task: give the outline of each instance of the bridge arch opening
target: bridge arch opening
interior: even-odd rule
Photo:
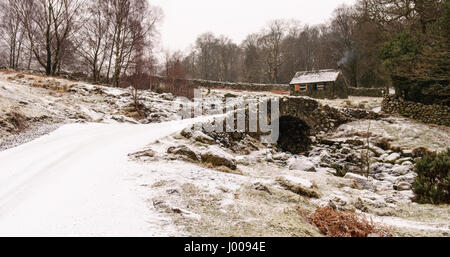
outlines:
[[[289,152],[293,154],[299,154],[308,151],[310,146],[312,142],[310,138],[311,134],[310,131],[311,129],[305,121],[296,117],[287,115],[289,116],[281,116],[279,119],[279,137],[277,143],[279,148],[284,151]]]

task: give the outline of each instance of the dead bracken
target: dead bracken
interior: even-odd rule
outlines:
[[[324,235],[331,237],[390,237],[391,235],[389,229],[373,222],[372,220],[368,220],[364,217],[353,212],[347,211],[338,211],[329,206],[318,209],[310,216],[311,223],[317,226]]]

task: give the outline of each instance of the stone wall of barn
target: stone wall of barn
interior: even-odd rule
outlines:
[[[425,105],[420,103],[405,101],[395,96],[391,95],[385,97],[382,103],[382,111],[386,113],[393,114],[398,114],[402,116],[410,118],[426,123],[441,125],[450,126],[450,107],[441,105]]]
[[[315,90],[311,89],[312,86],[316,85],[315,83],[309,84],[310,88],[309,87],[308,91],[295,91],[295,85],[291,85],[290,88],[290,95],[295,96],[308,96],[313,98],[322,99],[334,99],[338,98],[342,99],[346,99],[348,98],[347,89],[343,83],[336,82],[327,82],[325,83],[319,83],[324,85],[325,86],[323,90]]]

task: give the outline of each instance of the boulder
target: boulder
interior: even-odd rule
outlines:
[[[239,97],[235,94],[229,93],[227,93],[223,96],[226,98],[236,98]]]
[[[414,169],[414,166],[410,165],[399,165],[397,164],[393,166],[389,173],[392,175],[396,176],[400,176],[405,175],[410,172]]]
[[[285,189],[297,194],[305,196],[314,198],[318,198],[320,197],[318,193],[313,189],[313,185],[311,181],[297,177],[289,176],[282,176],[277,178],[277,182]]]
[[[205,151],[201,153],[201,158],[202,162],[207,163],[209,163],[216,167],[224,166],[229,168],[233,170],[236,170],[237,166],[235,158],[232,155],[225,152],[221,149],[215,146],[211,146],[213,147],[210,147]]]
[[[410,184],[413,184],[417,176],[417,174],[413,172],[409,173],[403,176],[401,176],[396,179],[394,184],[399,184],[401,182],[406,182]]]
[[[393,153],[391,154],[385,158],[385,161],[391,163],[393,163],[401,157],[402,156],[398,153]]]
[[[401,181],[403,182],[400,182],[396,184],[394,184],[394,189],[400,191],[404,191],[411,190],[412,187],[411,184],[405,181]]]
[[[136,158],[147,157],[153,157],[155,156],[155,152],[153,150],[149,149],[147,150],[141,151],[134,154],[134,155]]]
[[[215,140],[211,137],[207,135],[200,131],[195,131],[192,133],[192,137],[195,141],[207,144],[214,144],[215,142]]]
[[[395,161],[395,164],[401,164],[408,161],[412,161],[413,159],[410,157],[404,157],[402,158],[401,158]]]
[[[188,139],[192,138],[192,129],[190,128],[186,128],[182,130],[180,134],[184,137]]]
[[[319,155],[320,163],[325,165],[322,166],[329,166],[333,163],[333,159],[330,154],[327,150],[322,150]]]
[[[390,154],[384,153],[386,154],[382,154],[378,159],[381,161],[385,161],[386,159],[389,155]]]
[[[340,152],[345,155],[350,154],[352,150],[350,148],[346,147],[342,147],[341,151]]]
[[[373,163],[370,167],[370,173],[371,175],[376,174],[382,173],[384,172],[388,173],[387,172],[392,169],[393,165],[388,163],[376,162],[377,163]]]
[[[376,156],[381,156],[386,153],[385,152],[385,151],[379,147],[375,146],[371,146],[370,149]]]
[[[170,101],[174,100],[174,96],[170,93],[164,93],[160,95],[161,98],[165,100]]]
[[[332,168],[323,167],[319,167],[317,170],[317,172],[320,172],[328,174],[328,173],[334,175],[338,174],[337,173],[336,169]]]
[[[237,156],[235,159],[237,163],[238,164],[248,166],[250,165],[250,161],[248,157],[246,156]]]
[[[272,159],[274,160],[283,161],[287,161],[291,156],[289,154],[285,153],[277,153],[273,155],[272,154]]]
[[[299,185],[305,188],[313,188],[313,184],[310,180],[301,178],[300,177],[290,176],[284,176],[280,178],[283,178],[285,180],[290,182],[290,183]]]
[[[402,156],[408,157],[412,157],[414,156],[413,151],[414,150],[405,149],[407,150],[402,150]]]
[[[290,158],[288,162],[290,171],[291,170],[297,170],[309,172],[314,172],[316,171],[315,166],[316,165],[307,158],[303,156],[302,157],[296,158]]]
[[[268,187],[259,182],[256,182],[256,183],[252,185],[252,187],[254,190],[263,191],[269,193],[271,196],[272,194],[272,193],[268,188]]]
[[[356,183],[364,189],[371,190],[375,190],[376,188],[374,184],[367,178],[366,177],[353,173],[349,172],[345,174],[344,178],[354,180],[355,182]]]
[[[191,160],[196,161],[200,161],[201,159],[199,155],[188,147],[183,145],[182,146],[172,147],[168,148],[167,152],[176,155],[178,155],[186,157]]]
[[[414,166],[412,162],[410,161],[406,161],[401,164],[403,166]]]
[[[330,195],[332,196],[328,196],[323,200],[327,201],[328,199],[327,205],[332,207],[334,209],[341,211],[349,211],[354,210],[354,208],[350,203],[349,205],[350,200],[347,198],[343,196],[339,195]]]
[[[377,209],[387,207],[387,204],[385,200],[382,196],[374,195],[373,193],[369,192],[365,192],[365,194],[364,194],[356,200],[355,205],[356,208],[363,211],[367,211],[369,206],[370,207],[375,208]]]

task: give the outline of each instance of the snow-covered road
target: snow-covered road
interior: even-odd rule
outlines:
[[[163,225],[164,217],[148,208],[144,200],[140,198],[129,176],[130,172],[140,166],[129,161],[127,154],[138,150],[148,144],[183,129],[194,120],[185,120],[164,123],[144,125],[114,124],[73,124],[64,126],[50,134],[26,144],[0,152],[0,236],[164,236],[169,234]]]

